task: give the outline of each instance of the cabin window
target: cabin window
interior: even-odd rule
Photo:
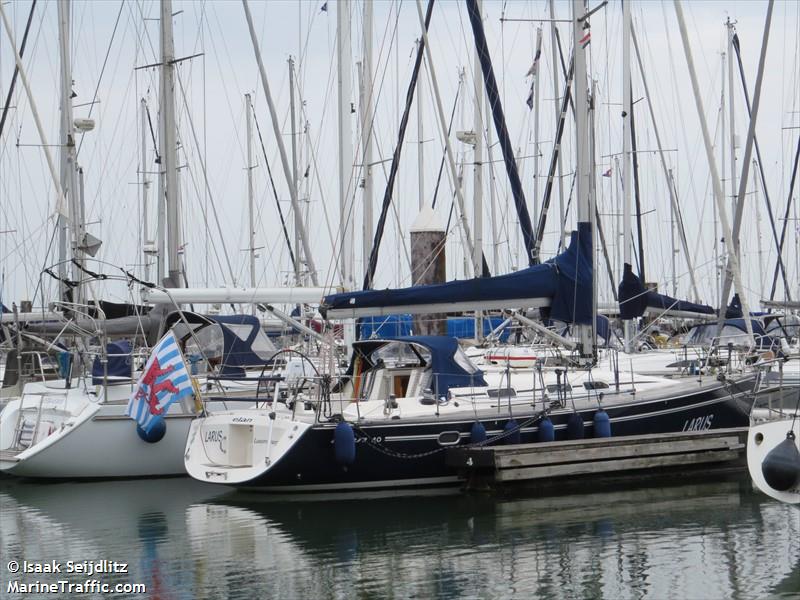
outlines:
[[[572,386],[568,383],[566,384],[550,384],[546,386],[548,393],[555,393],[559,391],[559,390],[567,392],[572,392]]]
[[[196,330],[187,340],[185,346],[185,352],[187,356],[196,355],[203,357],[208,360],[213,359],[221,359],[224,351],[224,340],[222,330],[218,324],[213,324]]]
[[[583,383],[584,388],[587,390],[608,389],[610,385],[605,382],[601,381],[587,381]]]
[[[374,351],[371,357],[371,361],[375,364],[381,362],[388,367],[413,366],[424,366],[430,363],[430,352],[426,349],[422,347],[400,342],[391,342]]]
[[[250,346],[251,350],[262,360],[268,360],[276,351],[275,347],[260,327],[258,327],[254,338]],[[246,324],[225,324],[225,326],[232,330],[241,341],[246,342],[252,334],[254,326]]]
[[[459,347],[456,351],[453,358],[458,365],[464,369],[467,373],[472,374],[477,373],[478,369],[471,361],[464,351]]]
[[[508,387],[509,388],[491,389],[487,389],[487,396],[491,398],[511,398],[516,397],[516,392],[514,388]]]

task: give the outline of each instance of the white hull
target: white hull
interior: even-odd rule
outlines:
[[[795,445],[800,442],[800,418],[793,421],[790,417],[785,419],[773,420],[752,425],[749,430],[747,446],[747,460],[749,473],[756,488],[767,495],[782,502],[800,505],[800,481],[794,488],[787,491],[776,490],[769,486],[765,480],[762,470],[762,464],[768,453],[787,438],[787,432],[792,429],[795,435]]]
[[[125,404],[89,404],[77,415],[69,419],[63,428],[50,434],[46,438],[14,456],[7,452],[0,453],[0,470],[15,476],[49,478],[99,478],[184,475],[183,451],[192,416],[184,415],[166,416],[167,432],[158,443],[148,443],[142,440],[137,433],[135,423],[124,415]],[[10,435],[5,428],[2,432],[3,437]]]

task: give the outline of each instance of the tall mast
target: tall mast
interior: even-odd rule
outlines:
[[[553,81],[553,92],[555,111],[555,123],[558,123],[561,113],[559,97],[561,91],[559,85],[559,72],[557,42],[557,29],[554,0],[549,0],[549,4],[551,21],[551,49]],[[561,154],[559,153],[557,160],[558,183],[559,197],[559,229],[558,238],[559,242],[558,247],[562,249],[565,245],[565,212],[564,191],[563,172]]]
[[[161,0],[161,74],[160,83],[161,111],[160,154],[162,161],[162,176],[164,183],[164,195],[162,199],[166,208],[167,260],[167,272],[171,287],[183,287],[179,254],[181,244],[177,160],[177,132],[175,112],[175,63],[172,17],[172,0]]]
[[[623,8],[623,105],[622,113],[623,125],[622,187],[623,188],[623,262],[631,265],[631,248],[632,244],[631,233],[631,158],[630,154],[631,136],[631,120],[632,102],[630,40],[631,23],[630,0],[622,0]],[[624,343],[626,352],[632,352],[633,320],[624,320]]]
[[[140,102],[141,112],[141,156],[140,161],[142,220],[141,227],[142,237],[143,277],[145,281],[149,281],[149,266],[148,262],[150,258],[148,243],[149,243],[148,212],[148,201],[150,181],[147,172],[147,140],[148,126],[146,101],[143,97]]]
[[[490,205],[490,213],[492,232],[492,251],[493,263],[492,272],[496,274],[500,272],[498,220],[497,217],[497,205],[495,183],[496,185],[493,158],[493,139],[492,126],[485,127],[487,138],[487,150]],[[484,96],[485,108],[485,113],[489,114],[491,109],[488,97]]]
[[[353,159],[351,117],[351,37],[350,6],[349,2],[339,2],[336,7],[337,13],[337,78],[338,124],[339,198],[340,220],[340,270],[344,289],[348,291],[356,288],[353,276],[353,227],[352,216],[348,200],[351,193],[351,174]]]
[[[75,138],[72,98],[72,77],[70,48],[71,2],[66,0],[57,4],[58,10],[61,98],[60,157],[61,166],[60,173],[61,188],[65,191],[68,203],[69,224],[71,232],[67,230],[68,224],[63,217],[59,217],[59,272],[62,277],[66,274],[66,262],[70,257],[79,261],[82,253],[78,250],[82,226],[82,221],[79,206]],[[82,286],[77,286],[72,301],[79,304],[83,301]],[[78,282],[83,275],[77,265],[72,265],[72,279]],[[71,251],[67,248],[71,245]]]
[[[733,61],[734,57],[733,42],[733,36],[735,32],[733,24],[728,16],[726,23],[728,48],[727,50],[728,82],[729,128],[730,158],[730,186],[732,198],[732,211],[735,211],[736,201],[735,193],[737,188],[736,177],[736,143],[735,112],[734,76]]]
[[[363,10],[363,46],[361,71],[361,138],[363,157],[362,162],[363,184],[363,229],[362,250],[364,275],[368,269],[371,243],[374,235],[372,162],[373,162],[372,126],[373,118],[373,0],[365,0]],[[422,188],[422,182],[420,178],[420,188]],[[421,154],[422,148],[420,144],[419,149]]]
[[[482,170],[483,152],[483,118],[482,113],[484,93],[482,72],[477,44],[474,54],[474,68],[473,72],[474,86],[474,110],[473,114],[474,148],[473,197],[473,226],[474,240],[472,261],[475,271],[473,276],[478,277],[482,276],[483,253],[483,174]],[[482,0],[476,0],[477,9],[482,19]],[[476,338],[479,332],[476,327]]]
[[[533,220],[538,221],[538,212],[535,208],[540,201],[539,194],[539,156],[540,158],[539,138],[540,120],[539,116],[540,110],[540,96],[539,91],[540,85],[539,62],[541,53],[542,39],[542,29],[540,25],[536,31],[536,43],[534,60],[536,65],[533,84],[534,88],[534,96],[533,100],[534,104],[534,146],[533,169],[533,187],[534,191],[533,198],[534,213]]]
[[[425,79],[421,72],[424,68],[424,59],[420,66],[420,75],[422,75],[417,81],[417,90],[416,94],[417,100],[416,106],[417,110],[417,132],[418,182],[418,208],[421,210],[425,204],[424,160],[424,83]],[[422,37],[418,41],[418,45],[422,43]]]
[[[291,133],[290,131],[292,165],[291,176],[292,178],[291,185],[294,190],[295,195],[299,197],[298,182],[298,169],[297,146],[296,121],[295,96],[295,78],[294,61],[290,56],[288,60],[289,76],[290,118]],[[303,227],[303,216],[298,201],[298,210],[293,211],[294,217],[294,253],[296,257],[302,256],[301,251],[301,246],[300,233]],[[294,265],[295,273],[295,283],[298,287],[302,285],[302,279],[301,264],[300,260],[296,260]]]
[[[245,94],[246,114],[247,158],[247,167],[248,213],[248,225],[250,281],[250,285],[255,288],[256,284],[255,255],[255,229],[254,206],[253,171],[254,166],[253,161],[252,117],[252,107],[250,94]]]
[[[758,207],[759,203],[759,190],[758,177],[754,177],[753,181],[754,189],[754,200],[753,205],[755,209],[756,219],[756,232],[757,246],[759,277],[759,290],[765,290],[765,286],[763,254],[761,226],[761,214]],[[756,159],[753,159],[753,170],[756,171],[758,166]]]
[[[576,138],[577,164],[575,190],[576,188],[577,215],[579,223],[590,223],[594,221],[591,197],[591,184],[590,147],[588,131],[588,101],[587,70],[585,46],[579,42],[584,34],[585,0],[572,0],[573,12],[572,18],[575,67],[575,84]],[[577,326],[582,357],[591,357],[594,353],[594,341],[593,336],[594,324]]]
[[[676,252],[677,254],[675,234],[676,215],[676,208],[674,203],[670,203],[670,231],[671,253],[672,293],[673,297],[677,297]],[[674,188],[674,181],[672,169],[669,169],[669,174],[668,185],[671,195]]]
[[[721,94],[719,114],[720,116],[720,142],[719,146],[721,163],[720,178],[721,193],[723,200],[727,198],[726,191],[726,182],[725,177],[727,152],[725,147],[726,135],[726,120],[725,109],[726,103],[725,99],[726,95],[725,91],[726,85],[726,52],[722,52],[721,57]],[[716,303],[722,308],[721,294],[722,286],[721,280],[722,272],[721,261],[719,261],[719,250],[715,248],[715,252],[717,256],[715,267],[716,293]],[[731,240],[725,235],[724,240],[726,249]],[[719,236],[715,234],[715,245],[719,244]]]
[[[474,84],[474,107],[473,116],[474,146],[473,199],[473,221],[474,241],[472,262],[474,269],[474,277],[481,277],[483,273],[483,158],[484,151],[483,144],[483,113],[484,95],[483,77],[477,45],[476,46],[474,56],[473,74]],[[475,340],[481,340],[483,336],[483,320],[481,310],[475,310],[474,333]],[[482,20],[482,0],[476,0],[477,10]]]

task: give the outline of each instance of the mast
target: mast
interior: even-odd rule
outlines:
[[[337,5],[337,79],[338,121],[339,208],[340,212],[340,267],[343,289],[347,291],[355,289],[355,282],[353,278],[353,227],[348,200],[351,190],[351,173],[353,160],[352,137],[350,116],[351,108],[351,48],[350,3],[340,1]]]
[[[671,253],[672,294],[672,296],[677,298],[677,283],[676,260],[676,253],[677,253],[675,236],[676,216],[676,212],[675,203],[670,203],[670,231]],[[669,169],[669,176],[668,185],[671,197],[674,187],[674,181],[672,169]]]
[[[160,154],[162,161],[162,178],[164,182],[164,201],[166,212],[167,258],[167,276],[172,287],[184,287],[180,263],[179,250],[181,246],[177,160],[177,130],[175,114],[175,61],[172,16],[172,0],[161,0],[161,76],[160,80],[161,116]]]
[[[493,136],[491,127],[485,127],[487,138],[487,151],[489,184],[490,204],[490,214],[492,230],[492,258],[493,262],[492,273],[500,273],[499,256],[499,239],[496,201],[495,179],[492,146],[493,148]],[[485,110],[487,115],[490,110],[488,97],[484,96]]]
[[[559,101],[560,88],[559,87],[559,71],[557,51],[557,30],[554,0],[549,0],[549,4],[551,20],[551,46],[552,62],[553,84],[553,91],[555,114],[555,122],[558,123],[562,112]],[[559,194],[559,230],[558,237],[559,241],[558,246],[559,249],[565,247],[565,213],[564,190],[562,162],[560,152],[557,157],[558,186]]]
[[[424,137],[423,112],[424,76],[417,80],[417,135],[418,181],[418,209],[421,210],[425,204],[424,181],[424,149],[423,145]],[[420,73],[424,68],[424,60],[420,66]],[[417,42],[418,48],[421,41],[421,37]]]
[[[732,227],[730,257],[728,261],[723,291],[723,304],[726,304],[733,278],[739,278],[736,284],[736,289],[739,293],[749,336],[753,340],[749,309],[745,291],[741,284],[739,237],[744,210],[746,192],[749,176],[750,163],[754,146],[756,122],[759,111],[760,101],[772,15],[775,0],[769,0],[765,22],[754,92],[752,110],[748,127],[742,164],[743,166],[737,192]],[[722,329],[722,319],[719,320],[718,331]]]
[[[474,241],[472,262],[475,269],[474,277],[481,277],[483,273],[483,173],[482,165],[483,159],[483,117],[482,113],[484,94],[483,79],[478,48],[476,44],[474,55],[473,73],[474,85],[474,107],[473,120],[474,141],[473,218]],[[483,332],[483,321],[481,311],[475,310],[474,334],[475,340],[481,340]],[[476,0],[476,9],[482,20],[482,0]]]
[[[72,100],[72,78],[70,44],[71,10],[71,2],[67,0],[58,3],[58,12],[61,97],[61,139],[60,154],[61,170],[60,177],[62,190],[67,194],[69,222],[59,217],[59,274],[66,273],[66,261],[71,257],[79,262],[82,254],[78,249],[81,237],[82,221],[80,210],[80,200],[78,196],[76,147]],[[83,291],[80,285],[74,289],[75,295],[71,300],[77,304],[83,304]],[[78,265],[72,264],[72,280],[80,281],[82,274]],[[71,252],[68,251],[67,244],[71,237]],[[71,231],[66,231],[69,224]]]
[[[298,183],[297,135],[296,130],[295,87],[295,79],[294,62],[290,55],[288,59],[289,75],[290,119],[290,125],[291,129],[290,133],[291,145],[292,168],[291,172],[292,180],[291,184],[296,196],[299,196]],[[301,246],[300,233],[303,228],[303,216],[301,210],[293,211],[294,219],[294,253],[297,257],[302,256],[301,251]],[[301,287],[303,277],[300,262],[296,261],[294,265],[295,275],[295,284]]]
[[[140,102],[141,110],[141,165],[140,169],[141,179],[142,233],[143,277],[145,281],[149,281],[149,263],[150,255],[148,245],[149,238],[148,217],[148,201],[150,181],[147,172],[147,142],[148,124],[146,100],[143,97]]]
[[[71,160],[70,153],[70,148],[75,146],[70,143],[72,114],[71,99],[71,81],[69,53],[69,24],[70,2],[58,2],[58,24],[61,92],[60,113],[60,184],[66,195],[70,208],[69,212],[70,220],[74,216],[71,207],[72,190],[69,174]],[[63,281],[66,277],[67,271],[68,249],[68,232],[69,220],[60,214],[57,221],[58,235],[58,271],[60,279],[59,284],[59,300],[63,300],[68,289]]]
[[[539,26],[536,33],[535,61],[536,69],[533,75],[534,79],[533,83],[534,105],[534,146],[533,169],[533,203],[534,209],[533,220],[536,221],[537,217],[536,204],[539,200],[539,159],[540,155],[539,138],[540,120],[539,116],[540,110],[540,86],[539,63],[541,54],[542,38],[542,28]]]
[[[361,114],[362,118],[361,129],[363,159],[362,159],[363,185],[363,226],[362,249],[364,275],[367,273],[370,253],[370,243],[373,237],[374,228],[373,223],[373,187],[372,172],[373,152],[372,133],[373,109],[373,0],[365,0],[363,10],[363,52],[361,72]],[[420,153],[422,148],[420,144]]]
[[[255,288],[256,284],[255,255],[255,227],[254,204],[253,175],[253,165],[252,112],[251,97],[249,93],[245,95],[246,110],[247,164],[246,170],[247,174],[248,206],[248,233],[249,245],[248,249],[249,255],[250,279],[250,285]]]
[[[720,181],[721,193],[723,200],[727,198],[726,189],[726,181],[724,177],[726,169],[726,151],[725,147],[726,133],[725,97],[726,79],[726,53],[722,51],[721,58],[721,96],[719,113],[720,119],[720,145],[719,143],[721,166],[721,177]],[[722,282],[721,284],[722,272],[721,262],[719,259],[719,249],[715,248],[716,262],[715,260],[716,300],[721,310],[724,304],[721,298]],[[719,236],[715,231],[715,246],[720,244]],[[724,242],[726,246],[730,241],[729,236],[724,236]]]
[[[759,281],[759,290],[765,290],[765,284],[762,240],[761,227],[761,214],[758,208],[759,198],[759,191],[758,178],[755,176],[753,181],[754,187],[754,204],[756,219],[756,229],[757,249],[758,259]],[[756,171],[758,164],[756,159],[753,159],[753,170]]]
[[[735,33],[734,25],[728,16],[726,23],[728,44],[727,49],[728,82],[729,130],[730,156],[730,187],[732,195],[732,210],[735,211],[736,201],[735,191],[737,186],[736,179],[736,146],[735,109],[734,95],[733,42],[733,37]],[[737,254],[739,251],[737,246]]]
[[[630,0],[623,0],[623,107],[622,111],[623,125],[622,187],[623,188],[623,264],[631,264],[631,248],[632,244],[631,229],[631,180],[630,163],[631,127],[632,97],[630,58],[630,39],[631,23]],[[633,320],[624,320],[624,344],[625,352],[629,353],[633,350],[631,346],[633,335]]]
[[[575,80],[576,142],[577,159],[576,180],[575,185],[578,223],[590,223],[594,220],[591,195],[590,147],[588,129],[589,91],[587,85],[587,70],[585,46],[579,42],[584,36],[584,27],[588,28],[584,0],[573,0],[572,5],[573,9],[572,22],[573,27]],[[577,331],[580,340],[582,357],[592,357],[594,353],[593,323],[589,325],[577,325]],[[593,296],[596,287],[593,282]]]

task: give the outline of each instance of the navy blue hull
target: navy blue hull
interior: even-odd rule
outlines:
[[[471,443],[470,432],[475,422],[474,416],[456,419],[448,418],[407,421],[402,420],[363,422],[354,426],[356,442],[355,460],[350,466],[343,466],[336,461],[333,444],[335,423],[318,424],[307,430],[290,451],[261,475],[238,486],[277,492],[395,488],[457,483],[457,471],[445,463],[445,448],[454,445]],[[754,379],[738,382],[735,388],[724,386],[690,392],[683,396],[657,400],[630,400],[621,405],[608,404],[604,407],[610,418],[612,436],[623,436],[748,426]],[[513,418],[520,426],[520,443],[537,442],[540,411],[538,407],[525,412],[515,410]],[[510,418],[506,409],[496,417],[480,418],[490,443],[507,443],[511,436],[501,437]],[[549,416],[554,425],[556,441],[567,439],[567,422],[572,409],[560,409],[551,412]],[[584,437],[594,437],[593,418],[597,408],[578,411],[584,423]]]

